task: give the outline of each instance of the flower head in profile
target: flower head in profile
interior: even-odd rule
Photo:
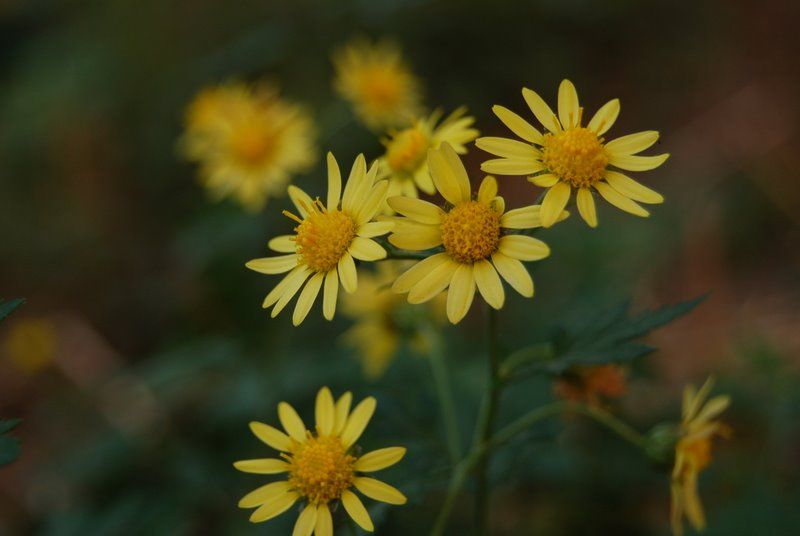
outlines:
[[[520,116],[501,106],[494,106],[493,110],[500,120],[523,141],[494,137],[479,138],[475,143],[479,148],[500,157],[483,163],[482,168],[485,172],[509,175],[533,175],[528,179],[534,184],[548,189],[542,203],[542,226],[548,227],[554,224],[575,191],[579,214],[589,226],[596,227],[597,221],[594,192],[619,209],[644,218],[650,214],[638,203],[655,204],[664,202],[661,195],[635,181],[620,171],[645,171],[654,169],[664,163],[670,155],[642,156],[637,154],[651,147],[659,139],[658,131],[646,131],[628,135],[606,142],[603,136],[613,125],[620,111],[619,99],[613,99],[600,108],[584,127],[584,116],[574,85],[568,80],[562,80],[558,94],[558,114],[554,112],[537,93],[525,87],[522,91],[523,97],[536,118],[546,129],[544,134]]]
[[[275,317],[303,286],[294,310],[293,322],[296,327],[304,320],[323,286],[323,315],[330,321],[335,313],[339,284],[349,293],[357,289],[357,274],[354,260],[373,261],[385,258],[386,250],[371,238],[389,233],[393,224],[388,221],[377,222],[371,221],[385,201],[388,185],[387,181],[376,181],[378,165],[374,163],[368,170],[363,155],[356,157],[343,193],[340,169],[333,155],[328,152],[328,189],[326,203],[313,199],[298,187],[290,186],[288,192],[299,215],[284,211],[287,216],[297,223],[293,235],[284,235],[273,238],[268,245],[271,249],[284,255],[251,260],[245,266],[263,274],[287,274],[266,297],[263,303],[264,308],[273,307],[271,315]]]
[[[709,378],[698,392],[692,385],[686,387],[683,394],[682,420],[675,452],[675,464],[672,472],[671,491],[672,504],[671,511],[671,521],[673,532],[676,536],[683,535],[683,519],[684,515],[696,530],[704,530],[706,522],[703,509],[698,492],[698,475],[712,460],[711,450],[713,437],[718,436],[727,436],[728,427],[716,419],[730,404],[730,397],[722,395],[707,400],[714,382]]]
[[[341,96],[351,103],[358,118],[371,129],[376,130],[408,124],[421,111],[420,83],[406,63],[398,46],[388,41],[373,43],[363,39],[357,39],[334,52],[333,61],[335,72],[334,87]]]
[[[490,306],[499,310],[503,305],[505,296],[500,276],[523,296],[532,297],[534,292],[533,281],[521,261],[535,261],[547,257],[551,249],[541,240],[507,231],[541,227],[540,206],[528,206],[506,212],[504,198],[497,196],[497,183],[493,177],[486,177],[481,184],[477,196],[473,198],[469,179],[461,160],[449,144],[443,142],[442,147],[428,151],[428,164],[435,187],[449,204],[444,208],[423,200],[407,197],[393,197],[388,200],[390,207],[406,218],[398,218],[389,241],[398,248],[417,251],[441,247],[443,251],[426,258],[397,278],[392,287],[395,292],[408,294],[408,303],[417,304],[430,300],[449,287],[447,302],[447,317],[453,324],[457,323],[467,314],[477,289]]]
[[[427,117],[417,120],[410,126],[401,130],[392,130],[383,142],[386,147],[386,152],[380,160],[389,174],[389,196],[403,195],[409,197],[418,197],[418,189],[430,195],[435,193],[435,187],[428,170],[427,161],[427,154],[430,149],[437,149],[443,143],[449,143],[459,155],[467,152],[466,144],[472,141],[480,134],[473,126],[474,118],[466,115],[466,108],[458,108],[440,123],[442,113],[439,109]]]
[[[304,504],[294,527],[293,536],[331,536],[333,532],[332,510],[340,503],[351,518],[366,531],[374,531],[374,525],[366,509],[354,490],[372,499],[394,505],[406,504],[406,497],[395,488],[383,482],[364,475],[390,467],[402,459],[407,449],[400,447],[384,448],[359,456],[355,445],[368,424],[376,408],[376,400],[371,397],[365,399],[350,412],[352,396],[348,391],[335,402],[329,389],[323,386],[316,398],[315,415],[316,425],[313,431],[307,429],[302,419],[288,403],[281,402],[278,407],[278,417],[286,433],[261,422],[250,422],[250,429],[260,440],[280,453],[280,458],[267,458],[238,461],[233,464],[238,470],[249,473],[275,475],[287,475],[285,479],[264,485],[247,494],[239,502],[240,508],[256,508],[250,517],[251,522],[262,522],[278,516],[300,501]]]
[[[249,210],[256,211],[262,208],[269,197],[282,194],[294,175],[308,170],[315,161],[314,130],[311,118],[305,108],[282,99],[274,88],[264,85],[254,86],[237,83],[202,90],[187,109],[185,132],[181,140],[181,149],[187,158],[199,163],[201,179],[214,198],[232,197]]]
[[[626,381],[626,375],[624,369],[618,365],[612,364],[574,367],[559,377],[554,385],[555,394],[563,399],[575,402],[584,402],[593,406],[602,406],[606,401],[618,398],[625,394],[627,388]]]
[[[445,318],[443,295],[438,296],[431,301],[429,309],[422,314],[417,307],[409,305],[403,296],[391,291],[391,284],[409,263],[401,261],[382,261],[377,267],[375,273],[361,273],[357,292],[343,296],[342,312],[356,322],[343,336],[344,342],[355,350],[362,362],[365,376],[371,380],[383,375],[404,341],[409,341],[411,348],[421,354],[425,354],[427,342],[421,331],[423,323],[440,324]]]

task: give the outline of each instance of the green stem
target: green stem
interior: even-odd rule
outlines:
[[[488,443],[492,436],[502,387],[499,376],[500,362],[497,327],[497,311],[489,306],[488,311],[488,361],[489,367],[487,379],[486,392],[482,404],[478,422],[476,428],[476,433],[473,448],[477,448]],[[487,534],[488,528],[489,485],[488,476],[491,459],[491,450],[482,449],[482,453],[479,458],[476,469],[477,488],[475,502],[475,510],[477,534],[482,535]]]
[[[429,361],[443,420],[449,456],[453,465],[458,463],[462,456],[461,441],[454,401],[440,336],[430,326],[425,329],[425,335],[428,341],[429,349]]]
[[[646,437],[629,425],[603,409],[592,406],[574,405],[570,405],[569,409],[588,417],[612,431],[638,448],[644,449],[646,445]]]

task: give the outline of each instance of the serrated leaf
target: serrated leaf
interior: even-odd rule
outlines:
[[[21,298],[14,299],[5,301],[0,301],[0,322],[4,319],[9,315],[16,309],[26,301]]]

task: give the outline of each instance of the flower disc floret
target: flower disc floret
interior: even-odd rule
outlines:
[[[488,205],[475,201],[468,201],[455,206],[444,216],[441,226],[442,242],[448,254],[456,261],[462,263],[470,263],[490,257],[497,249],[500,236],[500,215]]]

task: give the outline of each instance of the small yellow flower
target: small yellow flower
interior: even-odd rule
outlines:
[[[343,313],[355,320],[355,324],[343,336],[345,342],[356,350],[362,361],[365,376],[371,379],[375,379],[383,374],[405,339],[409,340],[413,348],[421,354],[425,353],[425,340],[419,330],[420,322],[431,322],[438,325],[445,317],[444,310],[444,301],[438,297],[434,299],[428,315],[423,314],[415,307],[410,306],[402,296],[391,291],[391,284],[409,263],[393,261],[383,261],[378,265],[376,274],[365,273],[360,276],[357,291],[343,297],[342,306]]]
[[[397,218],[389,241],[398,248],[410,250],[425,250],[442,246],[445,250],[419,262],[397,279],[391,288],[397,293],[408,293],[408,303],[417,304],[428,301],[449,287],[447,303],[447,317],[453,324],[458,323],[466,314],[473,300],[476,288],[490,306],[498,310],[504,303],[504,290],[498,273],[523,296],[532,297],[534,292],[533,281],[521,261],[535,261],[547,257],[551,249],[541,240],[519,234],[505,234],[504,229],[529,229],[541,226],[539,206],[529,206],[505,212],[505,201],[497,195],[497,183],[493,177],[486,177],[481,184],[476,199],[472,198],[470,182],[461,160],[449,144],[443,143],[440,148],[428,151],[428,163],[432,178],[437,190],[451,206],[445,210],[429,202],[407,197],[391,197],[388,201],[391,208],[407,218]]]
[[[659,138],[658,131],[647,131],[628,135],[606,142],[601,136],[610,129],[619,114],[620,104],[618,99],[613,99],[600,108],[587,125],[583,126],[583,114],[574,85],[568,80],[562,80],[558,95],[558,116],[537,93],[525,87],[522,91],[523,97],[538,120],[548,131],[544,134],[515,113],[501,106],[494,106],[493,111],[510,130],[525,141],[494,137],[484,137],[475,141],[478,147],[501,158],[483,162],[482,169],[487,172],[509,175],[535,175],[528,179],[537,186],[548,188],[542,203],[542,225],[547,228],[554,224],[575,190],[578,211],[589,226],[596,227],[597,219],[593,189],[611,204],[622,210],[643,218],[650,214],[636,202],[655,204],[664,202],[662,196],[612,168],[630,171],[646,171],[656,168],[665,162],[669,155],[641,156],[636,154],[651,147]]]
[[[465,115],[467,109],[459,108],[437,125],[442,115],[441,109],[436,111],[426,118],[418,119],[411,127],[398,131],[390,131],[387,139],[383,141],[387,151],[380,160],[389,174],[390,185],[388,196],[402,195],[409,197],[418,197],[418,189],[430,195],[435,193],[435,187],[429,173],[426,161],[428,149],[437,149],[443,143],[449,143],[459,155],[467,152],[466,144],[474,140],[480,133],[472,127],[475,118]]]
[[[411,71],[402,56],[400,49],[393,43],[386,41],[371,43],[360,38],[344,46],[335,52],[333,59],[336,74],[334,86],[338,93],[352,105],[358,118],[371,129],[375,130],[406,125],[420,112],[420,83]]]
[[[4,350],[8,357],[18,369],[33,374],[47,367],[55,358],[58,345],[58,336],[56,328],[52,322],[45,318],[23,318],[12,323],[4,343]]]
[[[314,200],[300,188],[291,185],[287,190],[300,216],[284,211],[286,215],[298,223],[294,235],[284,235],[273,238],[268,245],[272,250],[286,255],[251,260],[246,266],[255,271],[266,274],[290,273],[265,297],[263,308],[273,307],[271,316],[275,317],[307,281],[298,299],[293,316],[293,323],[296,327],[304,320],[324,283],[323,300],[323,315],[330,321],[334,316],[340,280],[345,292],[352,293],[357,289],[357,274],[354,260],[374,261],[386,258],[386,250],[371,238],[389,233],[394,223],[387,221],[371,221],[385,201],[388,187],[388,181],[376,181],[378,165],[374,163],[368,171],[363,154],[356,158],[343,193],[340,169],[333,155],[328,153],[328,186],[327,201],[324,205],[318,198]]]
[[[673,532],[676,536],[683,535],[683,520],[684,515],[695,529],[699,531],[704,530],[706,524],[703,508],[698,493],[698,474],[712,461],[711,453],[712,439],[718,435],[724,436],[728,434],[728,428],[715,418],[725,410],[730,403],[730,397],[722,395],[706,401],[714,382],[709,378],[698,392],[692,385],[685,387],[683,396],[682,419],[679,439],[676,446],[675,463],[672,474],[671,491],[672,504],[671,511],[671,521]]]
[[[252,433],[267,445],[281,452],[281,458],[252,459],[235,462],[234,467],[243,472],[259,474],[287,474],[287,479],[264,485],[249,493],[240,500],[238,506],[242,508],[257,508],[250,517],[251,522],[263,522],[282,514],[298,501],[306,502],[294,527],[293,536],[331,536],[333,532],[331,508],[341,503],[347,513],[364,530],[373,532],[374,525],[365,507],[352,488],[372,499],[394,505],[406,504],[407,499],[399,490],[381,481],[362,475],[384,469],[399,462],[407,450],[401,447],[384,448],[359,456],[355,444],[367,426],[376,408],[376,400],[371,397],[366,398],[350,412],[352,396],[348,391],[335,402],[329,388],[323,387],[317,394],[315,412],[316,426],[314,431],[309,431],[295,410],[287,403],[281,402],[278,407],[279,419],[286,433],[261,422],[250,422]]]
[[[311,118],[305,108],[286,101],[280,97],[275,89],[264,85],[252,86],[241,84],[230,84],[202,90],[186,110],[186,130],[181,140],[181,148],[188,159],[199,162],[201,166],[201,178],[212,196],[219,199],[230,196],[236,199],[249,210],[256,211],[262,208],[268,198],[283,193],[293,175],[308,170],[315,161],[314,130]]]

